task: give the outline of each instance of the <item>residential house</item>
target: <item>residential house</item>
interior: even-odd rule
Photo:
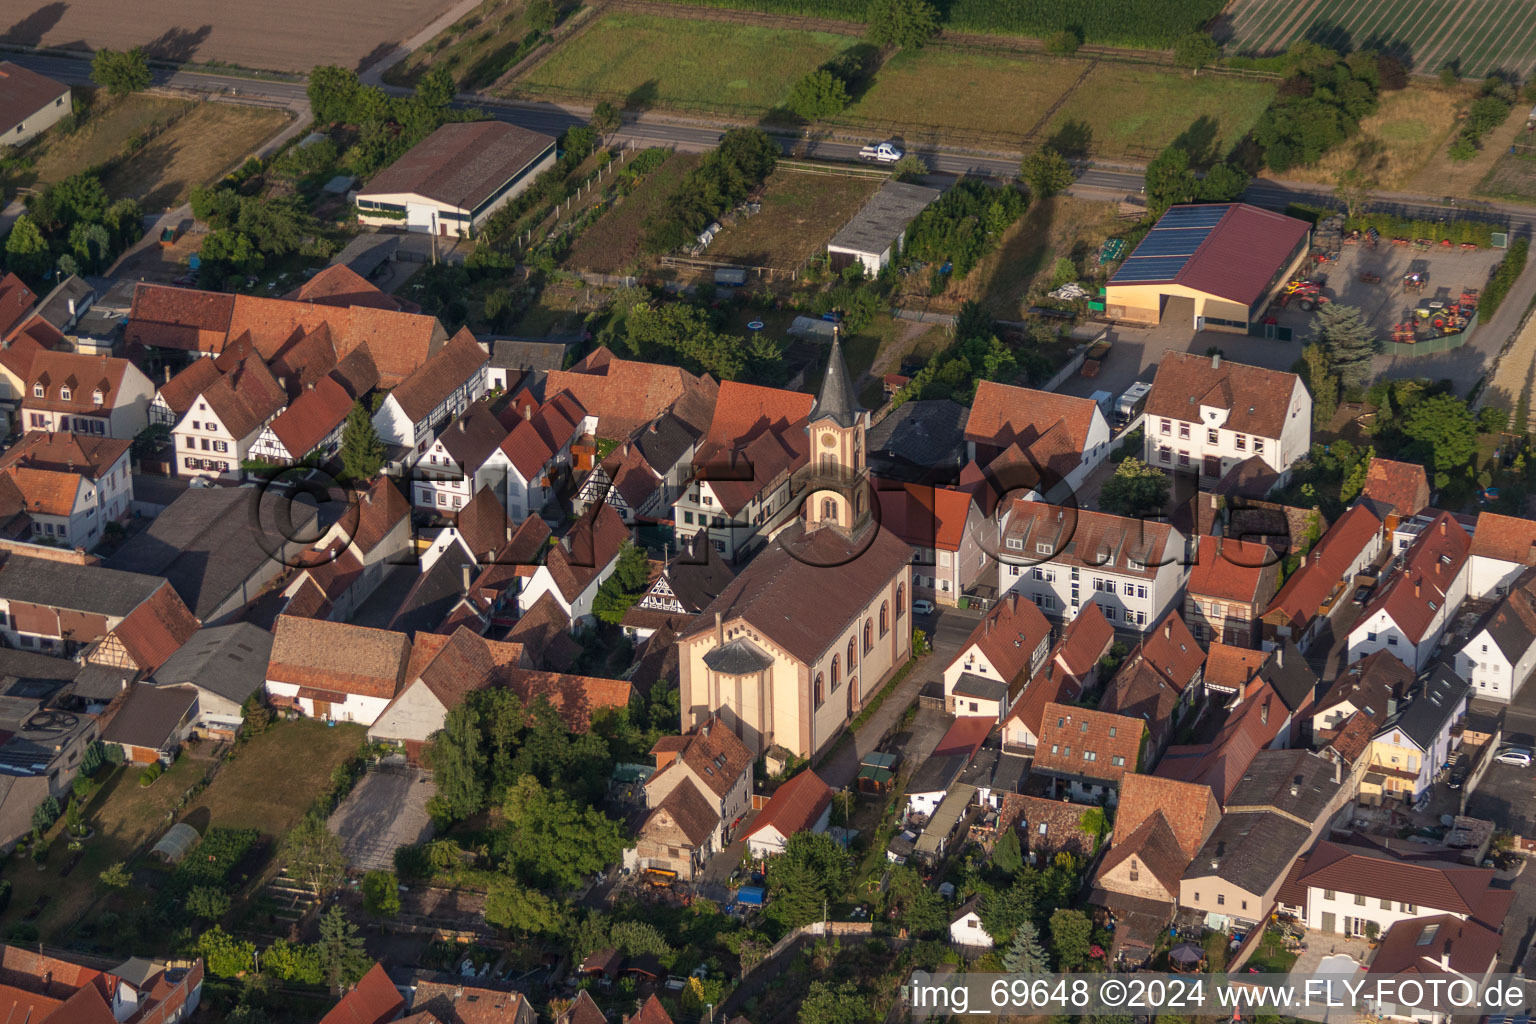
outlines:
[[[563,392],[573,397],[591,420],[588,429],[597,438],[617,442],[627,439],[663,414],[687,392],[701,385],[711,389],[714,382],[693,375],[678,367],[616,358],[608,348],[598,348],[568,369],[549,371],[544,382],[544,396],[551,397]],[[590,469],[589,465],[576,468]]]
[[[1469,553],[1470,559],[1467,596],[1474,599],[1496,599],[1506,593],[1517,577],[1528,568],[1536,565],[1536,522],[1526,518],[1506,516],[1484,511],[1478,515]]]
[[[676,630],[682,628],[721,594],[734,578],[734,573],[713,546],[696,544],[686,544],[672,560],[662,566],[638,601],[625,614],[621,624],[625,634],[636,640],[646,640],[664,629]]]
[[[457,513],[483,488],[491,492],[500,505],[501,478],[490,458],[508,437],[508,431],[491,409],[488,400],[480,399],[470,405],[428,445],[414,466],[411,475],[412,504],[417,508],[434,512],[445,517]]]
[[[1143,749],[1148,734],[1147,723],[1140,719],[1084,707],[1051,703],[1046,705],[1033,768],[1035,773],[1050,781],[1053,792],[1063,789],[1075,800],[1116,802],[1119,784],[1126,774],[1140,771],[1143,766]]]
[[[548,525],[538,517],[530,516],[514,528],[497,504],[494,508],[487,502],[486,515],[473,517],[467,524],[463,512],[453,531],[463,537],[464,550],[475,543],[481,552],[479,564],[471,568],[470,583],[459,605],[451,611],[438,632],[451,633],[465,614],[474,618],[464,622],[480,633],[513,627],[519,620],[516,613],[516,597],[523,580],[534,573],[551,535]],[[570,668],[569,660],[557,666],[538,664],[535,658],[529,667]],[[564,613],[554,604],[555,612],[564,620]],[[563,630],[569,630],[569,621],[564,621]]]
[[[627,523],[637,519],[672,519],[671,507],[690,482],[694,455],[708,426],[718,388],[701,383],[685,392],[671,408],[614,450],[584,479],[574,505],[580,511],[593,501],[604,500],[614,505]]]
[[[488,338],[491,349],[491,359],[486,371],[488,388],[494,392],[516,392],[523,384],[543,394],[543,384],[548,373],[562,368],[569,346],[566,342],[510,337]]]
[[[1218,641],[1235,647],[1257,647],[1260,640],[1260,618],[1279,589],[1280,559],[1267,544],[1224,537],[1203,536],[1199,538],[1195,564],[1190,571],[1184,603],[1184,616],[1196,641]]]
[[[1202,692],[1200,684],[1204,654],[1175,611],[1170,613],[1126,659],[1105,687],[1097,705],[1100,710],[1142,720],[1147,726],[1147,743],[1142,752],[1144,764],[1155,764],[1185,712]]]
[[[534,409],[524,405],[524,415],[510,426],[497,450],[492,452],[487,465],[505,478],[506,507],[515,518],[525,511],[531,515],[540,513],[558,494],[565,474],[571,469],[574,448],[588,416],[577,400],[561,392]]]
[[[1441,915],[1499,926],[1507,909],[1509,893],[1492,888],[1493,870],[1440,861],[1431,852],[1409,847],[1401,853],[1364,843],[1346,844],[1324,840],[1309,853],[1297,879],[1297,890],[1305,892],[1304,921],[1309,929],[1329,934],[1379,936],[1400,922]]]
[[[171,432],[176,458],[175,468],[178,476],[237,482],[243,477],[242,463],[253,458],[252,451],[266,426],[288,406],[288,395],[281,382],[274,377],[253,345],[238,342],[213,362],[227,367],[198,394]],[[185,372],[170,383],[177,384]]]
[[[1185,538],[1169,524],[1056,506],[1037,501],[1017,499],[1000,507],[998,531],[1000,539],[999,591],[1017,590],[1036,603],[1046,615],[1058,619],[1074,619],[1085,602],[1096,602],[1112,625],[1138,631],[1159,620],[1177,602],[1185,579]]]
[[[32,814],[50,795],[62,804],[67,798],[87,747],[100,736],[100,723],[96,715],[69,710],[76,705],[68,696],[83,668],[73,661],[5,648],[0,650],[0,737],[0,815],[0,849],[10,851],[32,828]]]
[[[1368,466],[1366,478],[1359,499],[1370,504],[1374,513],[1385,525],[1388,532],[1393,531],[1401,521],[1420,514],[1430,503],[1430,490],[1424,465],[1400,462],[1372,456]]]
[[[89,550],[99,543],[108,524],[127,518],[134,498],[129,441],[87,435],[29,432],[0,457],[0,474],[7,475],[23,502],[32,535],[39,540]]]
[[[968,716],[980,715],[1002,721],[1047,658],[1051,641],[1051,626],[1034,603],[1020,600],[1016,591],[992,608],[977,625],[945,670],[943,677],[947,711]]]
[[[33,1024],[171,1024],[194,1017],[200,1003],[204,966],[202,959],[169,961],[136,957],[102,970],[16,946],[0,946],[0,1016]]]
[[[506,547],[519,524],[511,520],[501,502],[498,488],[488,484],[480,487],[466,504],[456,507],[454,520],[435,532],[430,544],[420,557],[422,572],[428,572],[445,551],[455,546],[477,566],[475,573],[498,562],[496,554]],[[545,524],[540,544],[550,535]],[[535,562],[541,548],[535,547],[531,552]]]
[[[1108,654],[1114,642],[1114,631],[1096,602],[1089,602],[1063,630],[1044,666],[1034,673],[1004,719],[1002,727],[1002,749],[1033,752],[1037,745],[1047,704],[1054,702],[1062,703],[1075,700],[1082,694],[1095,688],[1100,672],[1100,663]]]
[[[833,794],[831,789],[808,767],[778,787],[744,834],[748,850],[753,859],[760,860],[783,852],[790,836],[803,832],[817,833],[825,831],[829,823]]]
[[[1348,797],[1335,765],[1305,751],[1266,751],[1256,757],[1232,793],[1227,811],[1193,858],[1180,880],[1180,907],[1187,912],[1203,915],[1207,926],[1224,930],[1234,927],[1246,930],[1267,920],[1296,858],[1310,847]]]
[[[305,390],[283,411],[263,426],[250,450],[250,458],[273,465],[290,465],[313,455],[322,464],[339,454],[346,422],[360,394],[372,389],[370,382],[356,394],[333,371]]]
[[[1203,680],[1205,691],[1224,703],[1233,695],[1243,693],[1256,678],[1268,656],[1265,652],[1245,647],[1232,647],[1219,642],[1210,642],[1203,674]]]
[[[592,507],[560,542],[549,549],[544,561],[524,584],[518,596],[518,608],[526,613],[545,592],[553,596],[575,627],[592,615],[592,604],[599,586],[616,568],[620,550],[629,537],[630,532],[612,507],[604,503]]]
[[[485,394],[485,372],[489,356],[467,329],[462,329],[391,391],[373,414],[373,424],[380,437],[390,448],[391,463],[403,467],[413,466],[447,424]],[[381,366],[381,386],[388,385]]]
[[[1505,594],[1491,610],[1475,625],[1471,636],[1455,655],[1455,672],[1471,684],[1473,695],[1506,702],[1511,701],[1525,684],[1536,665],[1536,570],[1526,569],[1509,585]]]
[[[1388,649],[1416,671],[1425,669],[1453,615],[1467,594],[1469,535],[1446,513],[1439,513],[1430,528],[1421,532],[1404,554],[1402,569],[1384,583],[1349,634],[1348,657],[1352,662],[1376,650]]]
[[[1262,616],[1263,646],[1268,647],[1289,636],[1304,654],[1340,605],[1352,591],[1356,574],[1376,560],[1381,551],[1383,540],[1382,523],[1367,506],[1356,503],[1321,536],[1311,551],[1301,555],[1297,569],[1290,575]]]
[[[538,1015],[527,996],[519,992],[463,984],[462,977],[444,981],[417,981],[412,993],[410,1024],[429,1024],[435,1020],[441,1024],[537,1024]]]
[[[965,431],[970,409],[950,399],[928,400],[914,399],[905,402],[872,425],[868,432],[868,462],[872,475],[882,480],[939,486],[952,482],[968,460]]]
[[[179,623],[185,614],[168,581],[152,576],[47,558],[13,554],[0,565],[0,632],[11,647],[69,657],[110,634],[140,608],[147,605],[145,623],[156,623],[168,618]],[[158,667],[176,648],[158,640],[142,653],[147,658],[160,657],[153,667]],[[194,619],[188,634],[197,627]]]
[[[420,313],[420,306],[406,299],[384,292],[345,263],[335,263],[322,269],[295,288],[282,296],[284,300],[313,303],[343,308],[366,307],[399,312]]]
[[[959,906],[951,913],[950,930],[950,940],[952,945],[970,951],[979,952],[992,949],[994,945],[994,940],[984,927],[980,918],[981,898],[977,894]]]
[[[151,595],[110,628],[102,637],[87,646],[82,660],[88,664],[123,670],[119,678],[133,678],[158,670],[180,647],[194,636],[200,623],[170,585],[160,585]]]
[[[350,553],[362,565],[362,574],[351,586],[355,604],[359,604],[374,592],[389,566],[406,560],[413,540],[410,504],[390,477],[381,476],[352,498],[346,510],[314,546],[321,550]]]
[[[359,981],[343,995],[339,1002],[320,1020],[318,1024],[387,1024],[402,1017],[406,1006],[405,1000],[382,966],[376,962]],[[430,1020],[425,1019],[419,1024],[430,1024]]]
[[[10,61],[2,61],[0,65],[0,141],[6,147],[21,147],[73,112],[70,86]]]
[[[959,716],[953,721],[928,758],[911,776],[906,787],[906,817],[931,816],[955,786],[961,775],[978,757],[995,724],[994,719],[978,716]],[[975,786],[970,786],[971,795],[975,795]]]
[[[276,621],[265,686],[268,697],[279,707],[289,707],[306,716],[331,721],[353,721],[372,726],[403,686],[412,643],[406,634],[316,619],[281,614]]]
[[[579,989],[570,1006],[554,1019],[554,1024],[609,1024],[608,1019],[592,997],[587,989]]]
[[[28,431],[69,432],[131,440],[148,425],[148,409],[156,388],[134,364],[125,359],[57,351],[39,350],[32,355],[20,408],[22,427]]]
[[[472,237],[495,211],[530,187],[537,175],[555,165],[556,138],[494,119],[443,124],[379,172],[357,192],[357,216],[366,225],[393,227],[451,237]]]
[[[198,694],[195,687],[185,685],[169,686],[152,686],[142,682],[130,686],[107,712],[101,738],[103,743],[121,748],[129,764],[149,764],[157,761],[168,766],[173,762],[183,742],[191,735],[197,714]]]
[[[1049,501],[1057,501],[1076,490],[1109,453],[1111,432],[1099,406],[1094,400],[987,381],[979,382],[965,427],[968,458],[989,471],[998,483],[999,494],[1018,489],[1032,490]]]
[[[268,665],[274,641],[273,634],[248,622],[201,629],[154,671],[150,683],[158,687],[191,686],[197,695],[195,713],[190,723],[193,734],[221,740],[233,740],[243,726],[243,707],[250,698],[261,691],[268,674]]]
[[[1360,803],[1379,806],[1391,797],[1411,804],[1428,790],[1438,769],[1449,761],[1457,740],[1453,727],[1465,711],[1470,685],[1444,664],[1437,664],[1415,688],[1409,699],[1376,731],[1371,744],[1368,763],[1360,786]]]
[[[808,465],[807,418],[814,408],[812,395],[728,381],[721,384],[710,424],[694,455],[693,478],[672,506],[678,539],[686,539],[702,533],[729,562],[741,561],[761,544],[777,525],[797,513],[795,474]],[[845,486],[860,487],[864,465],[863,438],[869,416],[861,410],[855,438],[861,447],[848,456],[857,459],[858,472],[847,472]],[[818,453],[818,467],[824,460],[837,460],[838,452]]]
[[[1275,694],[1284,716],[1279,731],[1269,745],[1277,747],[1291,746],[1294,740],[1306,739],[1301,735],[1309,719],[1320,679],[1293,642],[1286,640],[1267,655],[1259,670],[1256,681],[1248,686],[1250,695],[1265,686]]]
[[[1357,714],[1363,714],[1379,727],[1407,700],[1417,675],[1388,651],[1382,650],[1373,653],[1347,667],[1324,692],[1310,712],[1312,732],[1316,736],[1337,728]]]
[[[314,535],[318,513],[314,505],[293,501],[273,490],[245,488],[191,488],[183,492],[143,530],[133,535],[104,563],[108,568],[166,578],[203,625],[219,625],[236,620],[247,605],[262,595],[268,583],[297,563],[308,544],[302,539]]]
[[[1225,806],[1258,752],[1276,743],[1291,721],[1285,706],[1270,684],[1261,679],[1251,685],[1234,708],[1230,708],[1212,740],[1202,744],[1168,746],[1158,764],[1156,774],[1162,778],[1201,784],[1209,789],[1220,806]]]
[[[1037,866],[1051,865],[1058,854],[1065,853],[1085,861],[1095,854],[1100,837],[1098,832],[1085,827],[1085,821],[1092,822],[1088,811],[1080,804],[1017,793],[1004,793],[1001,798],[998,819],[998,833],[1001,837],[1007,829],[1016,828],[1028,863]]]
[[[913,546],[913,592],[947,606],[956,606],[961,595],[973,591],[992,561],[988,556],[986,536],[990,522],[970,493],[956,488],[907,483],[893,488],[882,484],[876,488],[882,526]]]
[[[553,595],[546,592],[526,611],[521,613],[507,633],[506,640],[523,644],[531,667],[554,672],[566,672],[570,670],[582,651],[570,634],[571,626],[569,618]],[[668,628],[664,628],[654,636],[665,638],[669,648],[676,635]],[[637,687],[643,695],[648,695],[646,687]]]
[[[1388,531],[1391,554],[1400,560],[1414,542],[1437,521],[1442,512],[1436,509],[1430,508],[1410,518],[1402,520],[1395,529]],[[1448,514],[1452,523],[1458,525],[1470,536],[1474,533],[1478,516],[1469,514],[1452,512]]]
[[[1497,968],[1503,939],[1502,922],[1495,920],[1491,925],[1446,915],[1399,921],[1383,935],[1366,973],[1372,975],[1430,975],[1443,982],[1469,981],[1480,991],[1485,991],[1492,972]],[[1384,1001],[1374,1010],[1384,1018],[1418,1021],[1422,1024],[1447,1024],[1452,1018],[1449,1013]]]
[[[1223,360],[1218,353],[1209,357],[1175,352],[1160,360],[1146,408],[1145,462],[1161,468],[1196,473],[1203,480],[1219,480],[1237,463],[1256,455],[1284,479],[1293,463],[1308,452],[1311,439],[1311,397],[1297,375]]]
[[[645,781],[646,802],[649,812],[639,829],[635,855],[638,865],[647,869],[675,872],[677,877],[690,881],[710,856],[731,842],[733,825],[750,810],[753,756],[731,729],[716,719],[705,722],[688,735],[661,738],[652,750],[658,770]]]

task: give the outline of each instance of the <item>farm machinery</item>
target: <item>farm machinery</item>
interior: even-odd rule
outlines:
[[[1479,291],[1475,289],[1464,289],[1455,300],[1449,296],[1423,300],[1407,313],[1406,318],[1394,326],[1391,333],[1392,341],[1407,344],[1461,333],[1466,330],[1479,302]]]
[[[1327,304],[1332,301],[1322,290],[1326,283],[1326,279],[1294,279],[1285,286],[1278,298],[1278,305],[1284,309],[1294,302],[1303,311],[1310,311],[1321,305]]]

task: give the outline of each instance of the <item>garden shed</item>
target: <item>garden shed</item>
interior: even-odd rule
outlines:
[[[193,826],[185,822],[181,822],[172,826],[151,850],[152,855],[160,856],[167,864],[178,864],[185,856],[200,840],[200,836]]]
[[[858,262],[873,277],[902,250],[906,229],[918,215],[942,193],[936,189],[888,180],[829,242],[827,247],[832,271],[838,272]]]

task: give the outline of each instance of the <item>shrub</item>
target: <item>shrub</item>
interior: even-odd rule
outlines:
[[[1069,56],[1076,53],[1082,42],[1076,33],[1070,30],[1062,30],[1050,34],[1044,41],[1047,51],[1056,55]]]
[[[62,811],[58,799],[49,794],[34,810],[32,816],[32,827],[39,832],[44,832],[51,827],[60,815]]]
[[[400,878],[421,879],[431,876],[432,868],[425,846],[417,845],[400,847],[395,850],[393,859],[396,873]]]
[[[381,917],[392,917],[400,912],[401,906],[396,875],[392,872],[374,870],[366,873],[362,882],[362,892],[365,909],[371,914]]]
[[[1480,313],[1483,320],[1491,319],[1501,305],[1515,281],[1523,271],[1527,261],[1530,243],[1529,239],[1521,238],[1512,243],[1507,254],[1495,270],[1481,296]]]
[[[155,761],[141,772],[138,782],[141,787],[147,787],[151,785],[164,773],[164,769],[159,761]]]

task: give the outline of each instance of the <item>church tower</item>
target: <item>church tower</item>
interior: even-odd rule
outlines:
[[[853,391],[841,347],[839,330],[834,328],[832,347],[822,387],[808,416],[810,486],[813,490],[806,503],[806,528],[807,532],[824,527],[833,527],[848,535],[858,532],[871,518],[865,476],[865,433],[869,423],[869,413],[861,408]]]

